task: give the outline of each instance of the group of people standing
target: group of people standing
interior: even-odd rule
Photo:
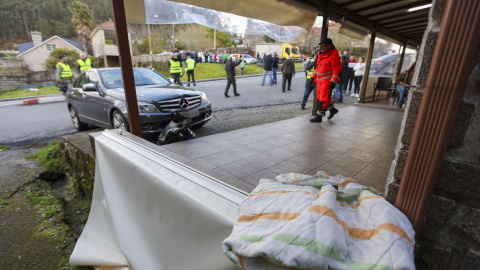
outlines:
[[[342,72],[340,78],[341,78],[339,83],[336,87],[334,97],[335,102],[343,103],[343,99],[344,95],[348,95],[354,97],[359,97],[360,85],[363,79],[364,74],[366,66],[365,59],[363,56],[359,58],[359,62],[357,62],[354,56],[349,56],[347,51],[344,51],[344,53],[341,57]],[[354,89],[352,93],[352,86],[354,86]],[[346,91],[348,87],[348,92]]]

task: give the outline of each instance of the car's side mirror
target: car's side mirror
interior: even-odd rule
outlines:
[[[95,83],[87,83],[83,85],[82,89],[85,91],[98,91],[97,84]]]

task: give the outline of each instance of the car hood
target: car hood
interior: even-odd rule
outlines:
[[[172,84],[171,85],[151,86],[137,86],[136,88],[137,100],[139,101],[148,102],[178,98],[184,96],[201,95],[202,92],[188,88]],[[114,97],[119,99],[125,101],[125,96],[123,87],[118,89],[113,89],[107,90],[107,94]]]

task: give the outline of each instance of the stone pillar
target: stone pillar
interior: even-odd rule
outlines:
[[[433,192],[424,223],[416,244],[415,254],[417,259],[417,265],[419,269],[480,269],[480,199],[480,122],[480,58],[480,45],[473,60],[474,66],[470,73],[465,91],[456,119],[455,123]],[[413,83],[418,86],[410,90],[404,118],[398,140],[396,152],[397,157],[392,164],[386,191],[386,197],[391,203],[395,202],[402,177],[421,103],[438,37],[442,19],[447,1],[443,0],[435,0],[430,13],[430,23],[425,33],[416,67]]]

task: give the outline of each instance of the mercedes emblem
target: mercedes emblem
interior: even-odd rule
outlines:
[[[183,98],[180,100],[180,107],[183,109],[187,109],[189,104],[187,100]]]

